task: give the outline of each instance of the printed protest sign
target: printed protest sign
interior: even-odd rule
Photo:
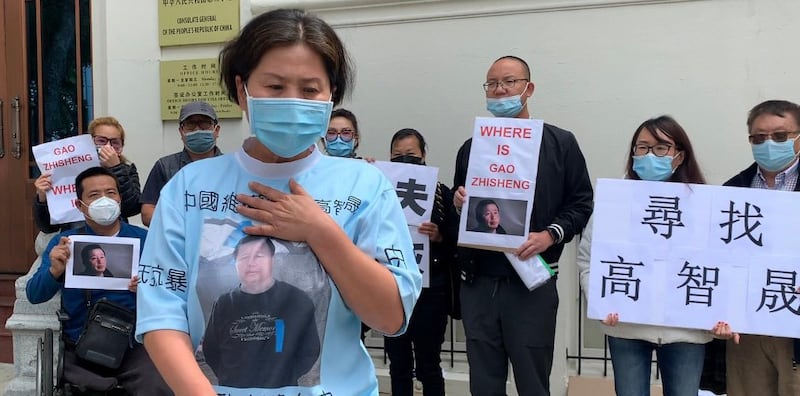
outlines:
[[[538,170],[538,160],[543,128],[543,120],[476,117],[465,186],[467,196],[463,206],[459,227],[458,245],[490,250],[513,251],[521,245],[527,238]]]
[[[372,163],[381,170],[395,187],[396,192],[408,224],[414,246],[415,258],[423,277],[423,287],[429,287],[430,281],[430,241],[428,235],[420,234],[418,228],[422,223],[430,221],[438,183],[438,168],[413,164],[394,162],[377,161]]]
[[[412,164],[393,162],[377,161],[373,164],[383,172],[395,188],[406,218],[408,225],[418,226],[424,222],[430,221],[438,180],[438,168]]]
[[[131,277],[138,274],[140,243],[139,238],[98,236],[90,235],[71,235],[70,240],[70,249],[71,253],[67,262],[65,274],[65,288],[72,288],[117,290],[128,290],[128,285]]]
[[[795,230],[800,218],[800,214],[790,210],[797,198],[797,192],[644,181],[599,179],[596,187],[589,280],[588,318],[603,320],[609,312],[619,313],[621,322],[637,323],[710,330],[718,321],[727,321],[735,332],[800,338],[800,292],[798,278],[800,255],[797,251]]]
[[[77,200],[75,182],[75,177],[84,170],[91,167],[100,166],[95,145],[90,135],[86,134],[41,144],[32,148],[35,159],[41,173],[51,175],[52,188],[46,194],[51,224],[58,224],[84,220],[83,216],[76,208]]]

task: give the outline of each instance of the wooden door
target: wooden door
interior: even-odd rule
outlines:
[[[7,362],[11,359],[10,335],[3,325],[14,307],[14,279],[28,272],[36,257],[34,243],[38,230],[33,222],[32,203],[35,192],[33,182],[40,175],[31,152],[32,146],[82,133],[92,116],[91,83],[90,0],[3,0],[0,9],[0,135],[0,327],[0,361]]]

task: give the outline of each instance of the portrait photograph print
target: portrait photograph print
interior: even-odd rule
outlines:
[[[95,236],[87,235],[71,235],[70,240],[70,249],[71,253],[66,265],[65,278],[65,288],[99,289],[106,290],[127,290],[131,277],[138,272],[138,266],[140,247],[140,240],[136,238]]]
[[[526,228],[524,223],[527,206],[527,201],[492,197],[480,197],[474,196],[469,198],[468,206],[467,231],[474,232],[488,233],[521,236],[526,235]]]
[[[204,286],[198,290],[198,297],[207,323],[200,350],[196,354],[197,361],[212,384],[228,388],[293,389],[289,394],[302,387],[312,387],[321,384],[320,364],[331,294],[329,278],[308,244],[262,236],[248,235],[242,231],[253,222],[227,219],[206,219],[201,232],[204,243],[199,253],[199,268],[198,283]]]

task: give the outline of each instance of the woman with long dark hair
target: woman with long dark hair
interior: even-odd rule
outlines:
[[[615,392],[619,396],[638,396],[650,394],[651,365],[653,352],[657,355],[665,396],[696,396],[699,390],[705,355],[705,344],[712,340],[712,334],[725,338],[732,336],[729,325],[721,322],[712,331],[627,323],[616,313],[612,312],[602,321],[604,331],[607,335],[614,373]],[[696,159],[695,152],[685,131],[673,118],[665,115],[644,121],[636,130],[631,139],[625,173],[626,179],[666,182],[704,184],[705,179]],[[591,224],[586,228],[579,244],[577,263],[580,270],[580,282],[584,292],[588,290],[591,243]]]

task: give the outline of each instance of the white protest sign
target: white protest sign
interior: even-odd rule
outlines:
[[[395,188],[406,218],[407,224],[417,226],[430,221],[438,180],[438,168],[419,165],[395,162],[376,161],[372,163],[383,172]]]
[[[796,248],[796,226],[800,221],[800,212],[788,210],[800,195],[795,192],[644,181],[599,179],[596,187],[588,298],[588,317],[601,320],[613,312],[619,313],[621,322],[639,323],[710,330],[718,321],[726,321],[738,333],[800,337],[800,298],[798,278],[800,255]]]
[[[543,120],[477,117],[475,121],[465,188],[467,194],[460,219],[458,245],[477,248],[510,252],[519,247],[527,238],[538,170],[538,163],[543,127]]]
[[[139,238],[119,237],[111,237],[87,235],[71,235],[70,240],[70,256],[67,262],[65,274],[65,288],[99,289],[110,290],[127,290],[131,277],[138,274],[140,243]]]
[[[76,209],[77,195],[76,197],[75,177],[81,172],[89,167],[100,166],[95,145],[90,135],[86,134],[45,143],[32,147],[32,151],[41,174],[50,174],[52,187],[46,194],[52,224],[57,224],[84,220],[83,215]]]
[[[423,278],[422,287],[430,287],[430,256],[431,252],[429,235],[419,233],[419,228],[416,226],[409,225],[409,229],[414,249],[415,258]]]

